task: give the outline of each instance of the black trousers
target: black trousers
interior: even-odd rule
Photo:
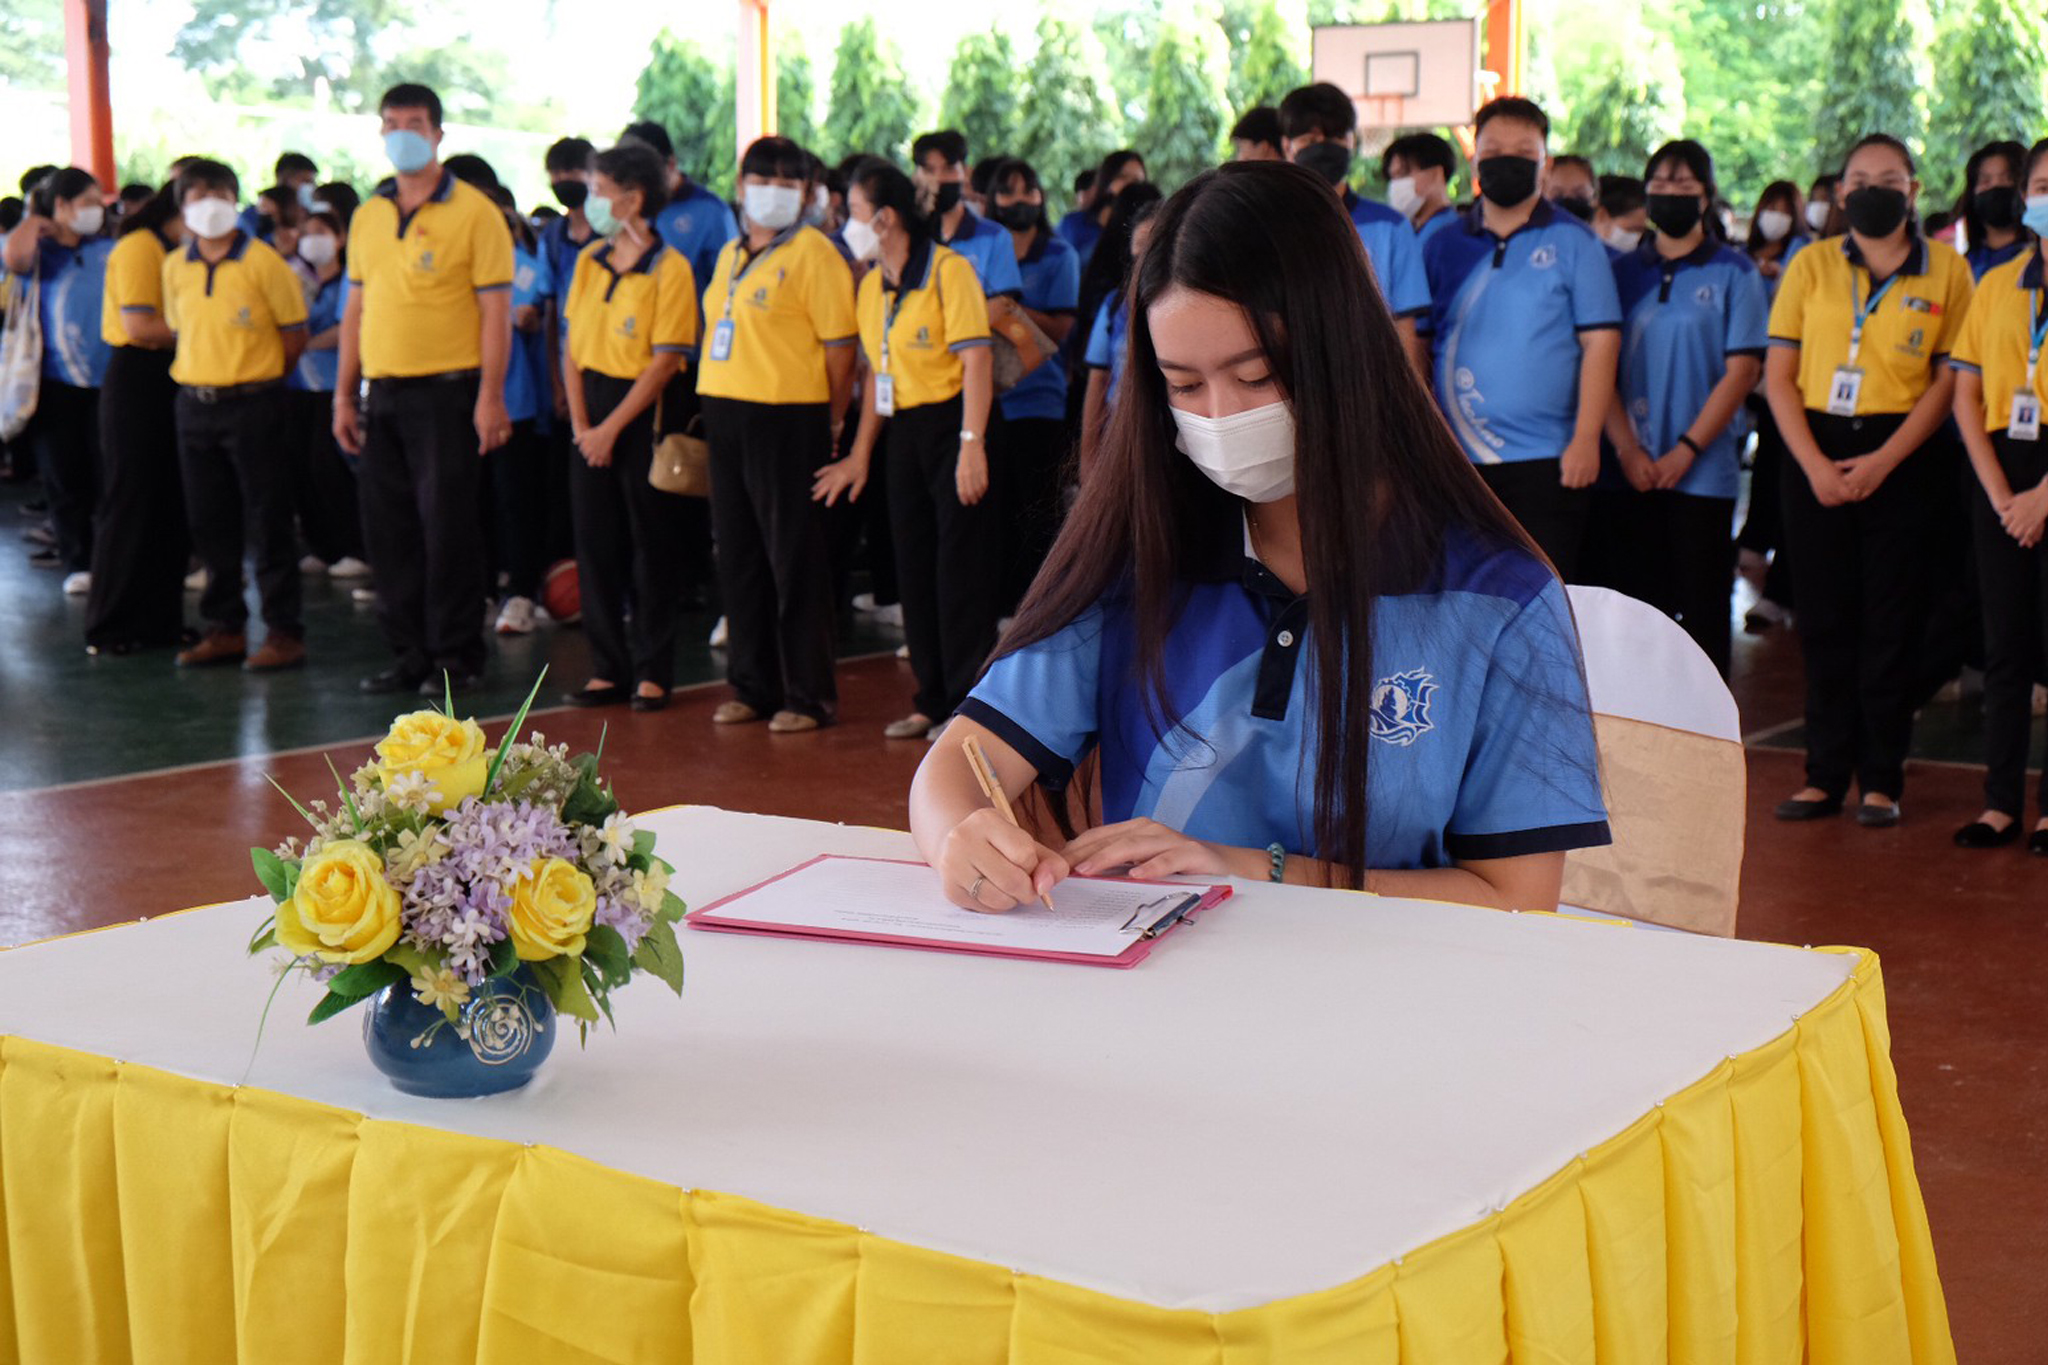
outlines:
[[[1064,420],[1057,418],[1005,419],[989,431],[991,469],[998,514],[1004,526],[1004,579],[1000,607],[1004,615],[1013,613],[1043,565],[1064,518],[1063,479],[1069,450]]]
[[[1604,566],[1603,583],[1675,617],[1726,678],[1730,667],[1730,625],[1734,546],[1731,536],[1734,499],[1695,496],[1681,492],[1605,488],[1597,490],[1595,525]]]
[[[827,404],[767,404],[705,396],[701,399],[711,454],[711,513],[720,590],[728,625],[728,679],[740,701],[764,714],[784,709],[830,722],[837,712],[830,550],[823,508],[810,497],[815,471],[827,462],[832,448]]]
[[[534,420],[515,421],[510,439],[486,458],[484,465],[485,507],[480,511],[487,542],[487,589],[494,595],[501,585],[506,596],[537,599],[547,564],[545,556],[546,440],[537,432]],[[575,465],[584,465],[579,454]]]
[[[1919,451],[1902,463],[1868,500],[1832,508],[1821,506],[1795,459],[1781,471],[1786,540],[1794,552],[1794,588],[1806,676],[1807,777],[1811,785],[1836,797],[1846,794],[1852,779],[1862,791],[1899,798],[1912,730],[1918,655],[1931,596],[1926,566],[1929,525],[1936,503],[1950,493],[1943,468]],[[1810,411],[1807,418],[1821,450],[1833,461],[1874,451],[1903,421],[1901,414],[1848,418]]]
[[[272,633],[302,639],[302,593],[291,512],[296,461],[279,437],[284,428],[285,392],[280,388],[204,403],[182,390],[176,404],[179,458],[193,549],[209,574],[200,602],[200,615],[208,627],[240,634],[249,616],[241,579],[245,551],[252,562],[264,623]]]
[[[651,681],[667,691],[674,686],[674,657],[682,579],[683,498],[654,488],[648,481],[653,457],[654,412],[650,407],[626,425],[614,445],[610,465],[595,469],[579,456],[569,471],[583,617],[582,624],[593,654],[593,675],[619,685]],[[586,370],[583,374],[585,400],[592,423],[601,422],[615,410],[631,389],[632,382]]]
[[[2030,698],[2048,636],[2048,542],[2030,549],[2021,547],[2006,531],[1980,488],[1972,506],[1972,527],[1982,605],[1985,672],[1983,706],[1985,730],[1985,806],[2018,818],[2023,814],[2025,778],[2031,729]],[[2026,492],[2048,477],[2048,441],[2014,441],[2001,431],[1991,438],[2012,490]],[[2048,816],[2048,765],[2044,767],[2036,798],[2043,816]]]
[[[333,393],[329,392],[291,391],[285,395],[292,425],[292,443],[302,459],[296,471],[294,499],[301,534],[311,554],[330,564],[347,557],[365,558],[356,474],[346,460],[332,436]]]
[[[1749,508],[1736,542],[1740,549],[1772,557],[1760,595],[1786,608],[1793,605],[1790,559],[1783,531],[1783,469],[1792,459],[1767,402],[1758,394],[1746,401],[1757,430],[1757,447],[1752,468]]]
[[[26,435],[35,454],[57,541],[55,548],[67,573],[89,570],[100,465],[99,390],[55,382],[45,375],[41,382],[35,414]]]
[[[994,646],[1002,593],[1003,551],[999,514],[990,496],[970,507],[960,503],[955,480],[960,444],[962,403],[955,399],[898,411],[889,423],[889,497],[906,638],[917,683],[914,710],[939,722],[950,716],[970,691]]]
[[[1580,565],[1592,514],[1591,489],[1566,489],[1559,481],[1562,460],[1556,458],[1476,466],[1484,482],[1521,525],[1566,582],[1580,582]]]
[[[1930,482],[1925,561],[1931,596],[1924,632],[1917,651],[1916,707],[1923,705],[1966,667],[1982,667],[1983,628],[1971,529],[1972,505],[1982,495],[1953,422],[1945,423],[1914,458],[1927,463]]]
[[[175,417],[177,388],[169,374],[173,353],[126,346],[114,348],[99,395],[100,493],[94,526],[91,591],[87,604],[85,640],[94,647],[166,646],[177,642],[183,626],[183,581],[190,549]]]
[[[482,468],[473,421],[478,381],[473,377],[424,381],[381,380],[370,383],[358,477],[364,541],[375,576],[380,627],[402,670],[426,676],[442,671],[469,674],[480,672],[486,659],[481,619],[486,592],[484,539],[479,511]]]

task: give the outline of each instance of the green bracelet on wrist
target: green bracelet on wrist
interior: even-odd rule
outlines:
[[[1276,842],[1270,845],[1267,850],[1271,863],[1269,879],[1271,883],[1281,883],[1284,879],[1284,872],[1287,855],[1282,845]]]

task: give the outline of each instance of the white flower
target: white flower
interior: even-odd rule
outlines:
[[[661,863],[655,862],[649,871],[633,873],[631,898],[643,915],[651,918],[658,914],[664,902],[668,887],[669,873]]]
[[[438,793],[425,775],[416,771],[407,771],[398,774],[388,782],[385,788],[385,798],[393,808],[402,811],[426,812]]]
[[[410,982],[416,997],[423,1004],[433,1009],[445,1005],[461,1006],[469,999],[470,989],[466,982],[452,970],[444,968],[429,976],[413,975]]]
[[[450,849],[437,828],[426,831],[404,831],[399,834],[397,845],[386,853],[386,862],[390,878],[396,882],[408,882],[423,868],[447,856]]]
[[[596,833],[595,847],[591,852],[592,861],[597,864],[623,865],[632,855],[637,832],[629,819],[620,812],[613,812]]]

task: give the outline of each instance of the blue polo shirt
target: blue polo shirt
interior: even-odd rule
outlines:
[[[112,352],[100,330],[107,260],[115,244],[108,238],[83,239],[76,248],[64,246],[49,236],[40,240],[37,270],[43,338],[42,375],[50,381],[83,388],[99,388]]]
[[[729,204],[693,181],[686,181],[681,190],[667,203],[656,217],[655,226],[664,243],[682,253],[692,266],[701,304],[703,293],[711,279],[722,247],[738,235],[737,221]],[[573,276],[557,274],[556,278],[564,282]]]
[[[988,298],[1000,295],[1022,298],[1023,282],[1016,258],[1013,238],[1008,230],[995,222],[979,217],[969,208],[963,208],[957,234],[951,239],[939,238],[940,243],[967,259],[974,268]]]
[[[1562,586],[1548,569],[1522,548],[1484,547],[1472,533],[1453,532],[1441,563],[1416,590],[1380,599],[1375,607],[1368,770],[1368,867],[1377,870],[1435,868],[1459,859],[1498,858],[1605,844],[1609,836],[1578,644]],[[1136,676],[1135,624],[1127,594],[1114,593],[1056,635],[994,661],[959,712],[1005,739],[1057,790],[1086,753],[1099,749],[1104,822],[1151,818],[1202,840],[1318,856],[1314,835],[1314,668],[1308,654],[1308,605],[1247,554],[1234,575],[1184,585],[1184,604],[1165,644],[1166,702],[1180,723],[1161,738],[1148,706],[1149,686]]]
[[[1484,227],[1482,206],[1474,206],[1457,223],[1433,235],[1423,250],[1433,308],[1419,325],[1433,342],[1435,393],[1456,438],[1474,463],[1491,464],[1559,458],[1573,436],[1578,402],[1581,332],[1619,329],[1621,317],[1606,247],[1587,226],[1541,199],[1526,223],[1503,240]]]
[[[545,331],[525,332],[514,328],[506,372],[505,399],[508,416],[513,422],[537,419],[545,408],[552,407],[552,387],[547,376],[547,352]],[[537,305],[556,292],[546,255],[539,250],[529,252],[515,237],[512,305],[515,311],[522,306]]]
[[[1127,329],[1127,317],[1120,295],[1110,295],[1102,301],[1092,325],[1084,354],[1084,362],[1090,369],[1106,369],[1110,375],[1105,403],[1113,403],[1119,391],[1126,360],[1125,334]]]
[[[2023,230],[2015,241],[2002,247],[1995,248],[1982,244],[1973,245],[1964,257],[1971,270],[1973,282],[1981,280],[1987,272],[2019,256],[2030,247],[2031,241],[2027,233]]]
[[[548,222],[539,234],[540,252],[548,267],[548,278],[551,286],[550,295],[555,300],[558,329],[566,336],[567,321],[560,306],[569,281],[573,278],[576,261],[581,252],[591,245],[603,241],[595,233],[579,243],[568,235],[569,217],[565,214]]]
[[[1784,253],[1779,259],[1779,272],[1777,276],[1765,278],[1758,272],[1765,291],[1766,305],[1774,302],[1785,269],[1800,250],[1811,244],[1811,239],[1803,234],[1795,234],[1788,239]]]
[[[309,338],[340,325],[349,293],[348,272],[344,268],[333,279],[317,284],[308,298],[305,329]],[[331,394],[338,385],[338,346],[331,348],[303,351],[297,363],[287,376],[287,386],[292,390]]]
[[[1078,308],[1080,271],[1079,258],[1071,246],[1052,233],[1041,231],[1019,265],[1022,282],[1022,305],[1042,313],[1073,315]],[[1055,352],[1000,398],[1002,413],[1007,420],[1065,417],[1068,385],[1064,356]]]
[[[1075,250],[1080,266],[1084,271],[1104,228],[1089,211],[1076,209],[1063,216],[1055,229],[1055,234]]]
[[[1416,235],[1419,249],[1425,247],[1431,238],[1448,226],[1460,221],[1462,215],[1455,208],[1448,205],[1414,228]]]
[[[1419,317],[1429,311],[1431,294],[1415,232],[1406,217],[1389,207],[1346,190],[1346,207],[1366,249],[1375,277],[1388,307],[1395,318]]]
[[[1657,252],[1654,236],[1614,262],[1614,279],[1625,321],[1618,379],[1619,392],[1638,437],[1654,460],[1675,446],[1725,375],[1729,356],[1763,357],[1768,344],[1768,309],[1760,276],[1745,253],[1709,238],[1688,256],[1668,261]],[[1675,491],[1702,497],[1735,499],[1739,483],[1739,446],[1744,435],[1739,417],[1701,451]]]

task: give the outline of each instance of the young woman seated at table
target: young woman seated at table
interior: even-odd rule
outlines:
[[[1224,874],[1511,908],[1554,908],[1566,850],[1609,841],[1577,637],[1561,583],[1462,456],[1409,364],[1350,224],[1321,182],[1293,165],[1242,162],[1202,175],[1166,204],[1131,290],[1125,390],[1081,498],[994,660],[914,780],[909,807],[917,843],[957,905],[995,913],[1032,900],[1069,874]],[[979,791],[961,739],[978,740],[1010,798],[1038,783],[1063,821],[1067,785],[1100,774],[1102,821],[1056,849],[1009,825]]]

